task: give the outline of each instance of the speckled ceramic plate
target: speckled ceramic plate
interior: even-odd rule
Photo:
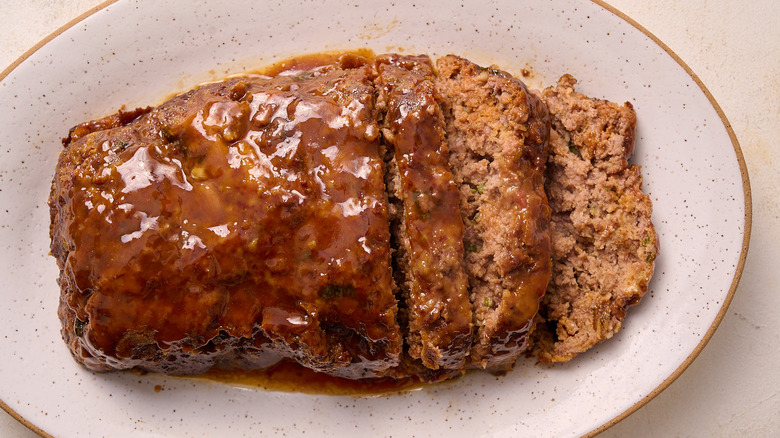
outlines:
[[[744,160],[726,119],[703,85],[677,57],[640,27],[607,6],[584,0],[466,0],[446,4],[417,1],[305,2],[168,0],[156,2],[120,1],[100,9],[58,33],[0,76],[0,133],[0,226],[1,264],[0,405],[39,433],[60,436],[302,436],[573,436],[597,432],[629,414],[670,384],[694,359],[717,327],[733,294],[742,271],[750,228],[750,195]],[[459,380],[400,395],[375,398],[306,395],[262,391],[155,375],[93,374],[74,363],[60,337],[56,308],[58,301],[57,268],[49,253],[47,193],[60,147],[59,141],[74,124],[113,112],[119,107],[160,103],[166,96],[201,82],[261,66],[297,53],[356,48],[436,54],[455,52],[483,64],[495,63],[513,72],[529,67],[533,86],[550,85],[566,71],[579,79],[582,92],[616,101],[632,101],[640,117],[635,162],[644,166],[645,186],[655,204],[654,217],[662,248],[651,290],[616,337],[570,363],[551,367],[536,366],[532,360],[521,361],[513,372],[501,378],[476,373]]]

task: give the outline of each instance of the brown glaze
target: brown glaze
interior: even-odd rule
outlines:
[[[60,161],[52,196],[53,228],[52,251],[60,263],[66,319],[74,323],[75,342],[88,367],[138,368],[169,372],[198,372],[227,354],[265,365],[270,357],[289,356],[314,369],[353,378],[376,374],[398,364],[402,344],[396,320],[397,306],[391,288],[390,254],[385,192],[369,67],[350,56],[348,68],[328,66],[298,74],[232,79],[180,95],[131,123],[95,132],[70,143]],[[202,352],[213,358],[190,368],[187,357]],[[244,340],[228,348],[218,342],[220,338]]]
[[[449,155],[444,134],[444,119],[435,97],[433,68],[427,56],[384,55],[377,59],[379,102],[385,106],[383,117],[384,137],[393,154],[393,166],[397,166],[399,183],[390,195],[401,199],[399,207],[403,212],[403,251],[406,261],[398,266],[406,279],[398,284],[404,292],[408,315],[408,333],[409,354],[433,370],[440,367],[462,369],[471,345],[472,310],[468,295],[468,281],[464,265],[463,226],[459,212],[459,190],[453,179],[448,163]]]

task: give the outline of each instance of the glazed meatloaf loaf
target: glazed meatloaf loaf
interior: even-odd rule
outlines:
[[[641,191],[642,179],[639,166],[629,166],[628,160],[634,150],[634,137],[637,118],[630,103],[621,106],[607,101],[590,98],[574,91],[575,79],[565,74],[556,86],[545,89],[543,95],[552,117],[551,146],[547,169],[546,188],[552,213],[551,229],[553,264],[553,274],[539,313],[540,322],[535,334],[538,356],[542,362],[565,362],[615,334],[621,327],[628,307],[637,303],[647,291],[658,249],[656,234],[651,221],[651,200]]]
[[[74,127],[66,139],[55,173],[50,199],[52,252],[59,266],[61,332],[75,359],[92,370],[139,369],[172,374],[195,374],[213,367],[263,369],[287,359],[319,372],[350,379],[417,376],[426,382],[450,378],[472,368],[504,372],[533,341],[543,361],[568,360],[574,350],[595,344],[593,311],[611,315],[598,333],[615,332],[623,315],[620,310],[637,301],[647,286],[655,251],[655,234],[644,234],[636,247],[638,227],[630,228],[631,213],[636,207],[640,226],[649,216],[649,203],[638,190],[639,169],[625,167],[626,145],[617,160],[581,132],[607,126],[579,116],[585,98],[572,93],[573,81],[536,95],[510,74],[449,55],[433,64],[427,56],[385,55],[373,58],[347,54],[313,62],[294,62],[267,75],[248,75],[198,87],[152,108],[123,112]],[[567,212],[581,209],[584,201],[605,216],[588,227],[615,228],[605,217],[617,211],[626,229],[621,240],[602,244],[576,224]],[[592,264],[570,266],[582,254],[611,257],[614,263],[629,261],[625,276],[595,288],[582,281],[615,277],[613,270],[592,270]],[[565,169],[571,164],[595,178],[621,180],[587,186],[612,188],[618,197],[598,206],[579,184],[591,180]],[[644,257],[650,269],[639,272],[632,262]],[[622,127],[606,129],[632,144]],[[566,153],[588,158],[579,164]]]
[[[380,374],[399,364],[402,348],[391,270],[387,208],[378,130],[374,117],[373,68],[344,63],[297,74],[231,79],[182,94],[134,120],[101,121],[74,128],[58,165],[52,196],[52,252],[60,263],[62,295],[60,310],[64,337],[77,359],[93,369],[134,367],[167,373],[198,373],[219,362],[263,366],[287,357],[315,370],[352,379]]]

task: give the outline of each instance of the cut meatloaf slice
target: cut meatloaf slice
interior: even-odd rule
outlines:
[[[378,128],[374,117],[373,66],[350,58],[343,64],[284,74],[273,78],[251,76],[207,85],[174,98],[139,118],[120,116],[74,129],[58,164],[50,198],[52,250],[60,268],[62,334],[77,359],[93,370],[137,368],[168,373],[199,373],[218,363],[262,368],[285,356],[315,370],[350,378],[380,375],[399,364],[402,346],[391,272],[387,206]]]
[[[622,106],[606,101],[589,98],[574,91],[575,79],[567,75],[561,78],[556,87],[547,88],[543,94],[552,117],[551,149],[547,167],[546,187],[552,214],[551,234],[552,238],[553,275],[540,310],[540,322],[534,335],[539,359],[543,362],[563,362],[610,337],[620,329],[628,307],[638,302],[647,290],[658,248],[656,236],[651,220],[651,201],[641,190],[642,179],[639,166],[629,166],[627,161],[633,151],[636,116],[629,102]]]
[[[474,312],[474,323],[478,328],[470,355],[470,366],[498,370],[510,369],[516,358],[528,346],[528,338],[540,301],[550,277],[550,240],[548,227],[550,212],[543,186],[543,174],[547,157],[549,126],[549,117],[542,101],[528,90],[522,82],[499,70],[481,67],[457,56],[447,56],[437,61],[439,74],[436,84],[445,116],[451,168],[461,196],[461,215],[465,228],[465,246],[468,275]]]
[[[378,76],[376,82],[378,94],[377,105],[383,136],[388,148],[388,193],[391,205],[391,222],[396,238],[396,282],[406,305],[407,325],[405,334],[409,355],[429,368],[463,369],[471,344],[472,311],[468,291],[468,281],[464,266],[463,225],[459,212],[459,190],[449,169],[449,154],[444,133],[444,118],[435,96],[433,67],[428,56],[385,55],[376,59]]]

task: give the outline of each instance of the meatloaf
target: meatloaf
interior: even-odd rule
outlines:
[[[59,266],[61,332],[75,359],[94,371],[134,368],[170,374],[198,374],[214,366],[261,370],[286,359],[320,372],[351,379],[414,376],[431,382],[459,375],[469,368],[508,371],[532,339],[541,361],[564,361],[616,332],[628,306],[638,301],[646,290],[657,248],[647,196],[641,193],[639,168],[627,165],[636,119],[630,105],[621,107],[574,93],[574,80],[567,76],[541,96],[507,73],[449,55],[433,64],[427,56],[385,55],[373,58],[347,54],[316,62],[301,58],[266,75],[248,75],[201,86],[154,107],[122,112],[74,127],[66,139],[55,173],[50,198],[52,252]]]
[[[543,95],[552,117],[550,152],[547,167],[546,190],[552,212],[551,232],[552,246],[552,277],[539,313],[539,325],[535,333],[538,356],[542,362],[561,362],[569,360],[600,342],[613,336],[621,327],[628,307],[638,303],[647,290],[659,245],[651,219],[651,200],[641,191],[642,179],[639,166],[627,164],[633,150],[637,118],[630,103],[621,106],[608,101],[590,98],[575,91],[576,79],[565,74],[555,86],[545,89]]]
[[[351,379],[379,375],[399,364],[402,348],[391,269],[387,205],[378,127],[374,117],[373,66],[347,60],[338,64],[272,78],[250,76],[207,85],[177,96],[151,111],[133,117],[115,117],[74,128],[58,163],[51,196],[52,252],[60,266],[61,306],[64,338],[78,360],[91,369],[137,368],[168,373],[199,373],[218,363],[237,364],[243,367],[262,367],[286,357],[318,371]]]

